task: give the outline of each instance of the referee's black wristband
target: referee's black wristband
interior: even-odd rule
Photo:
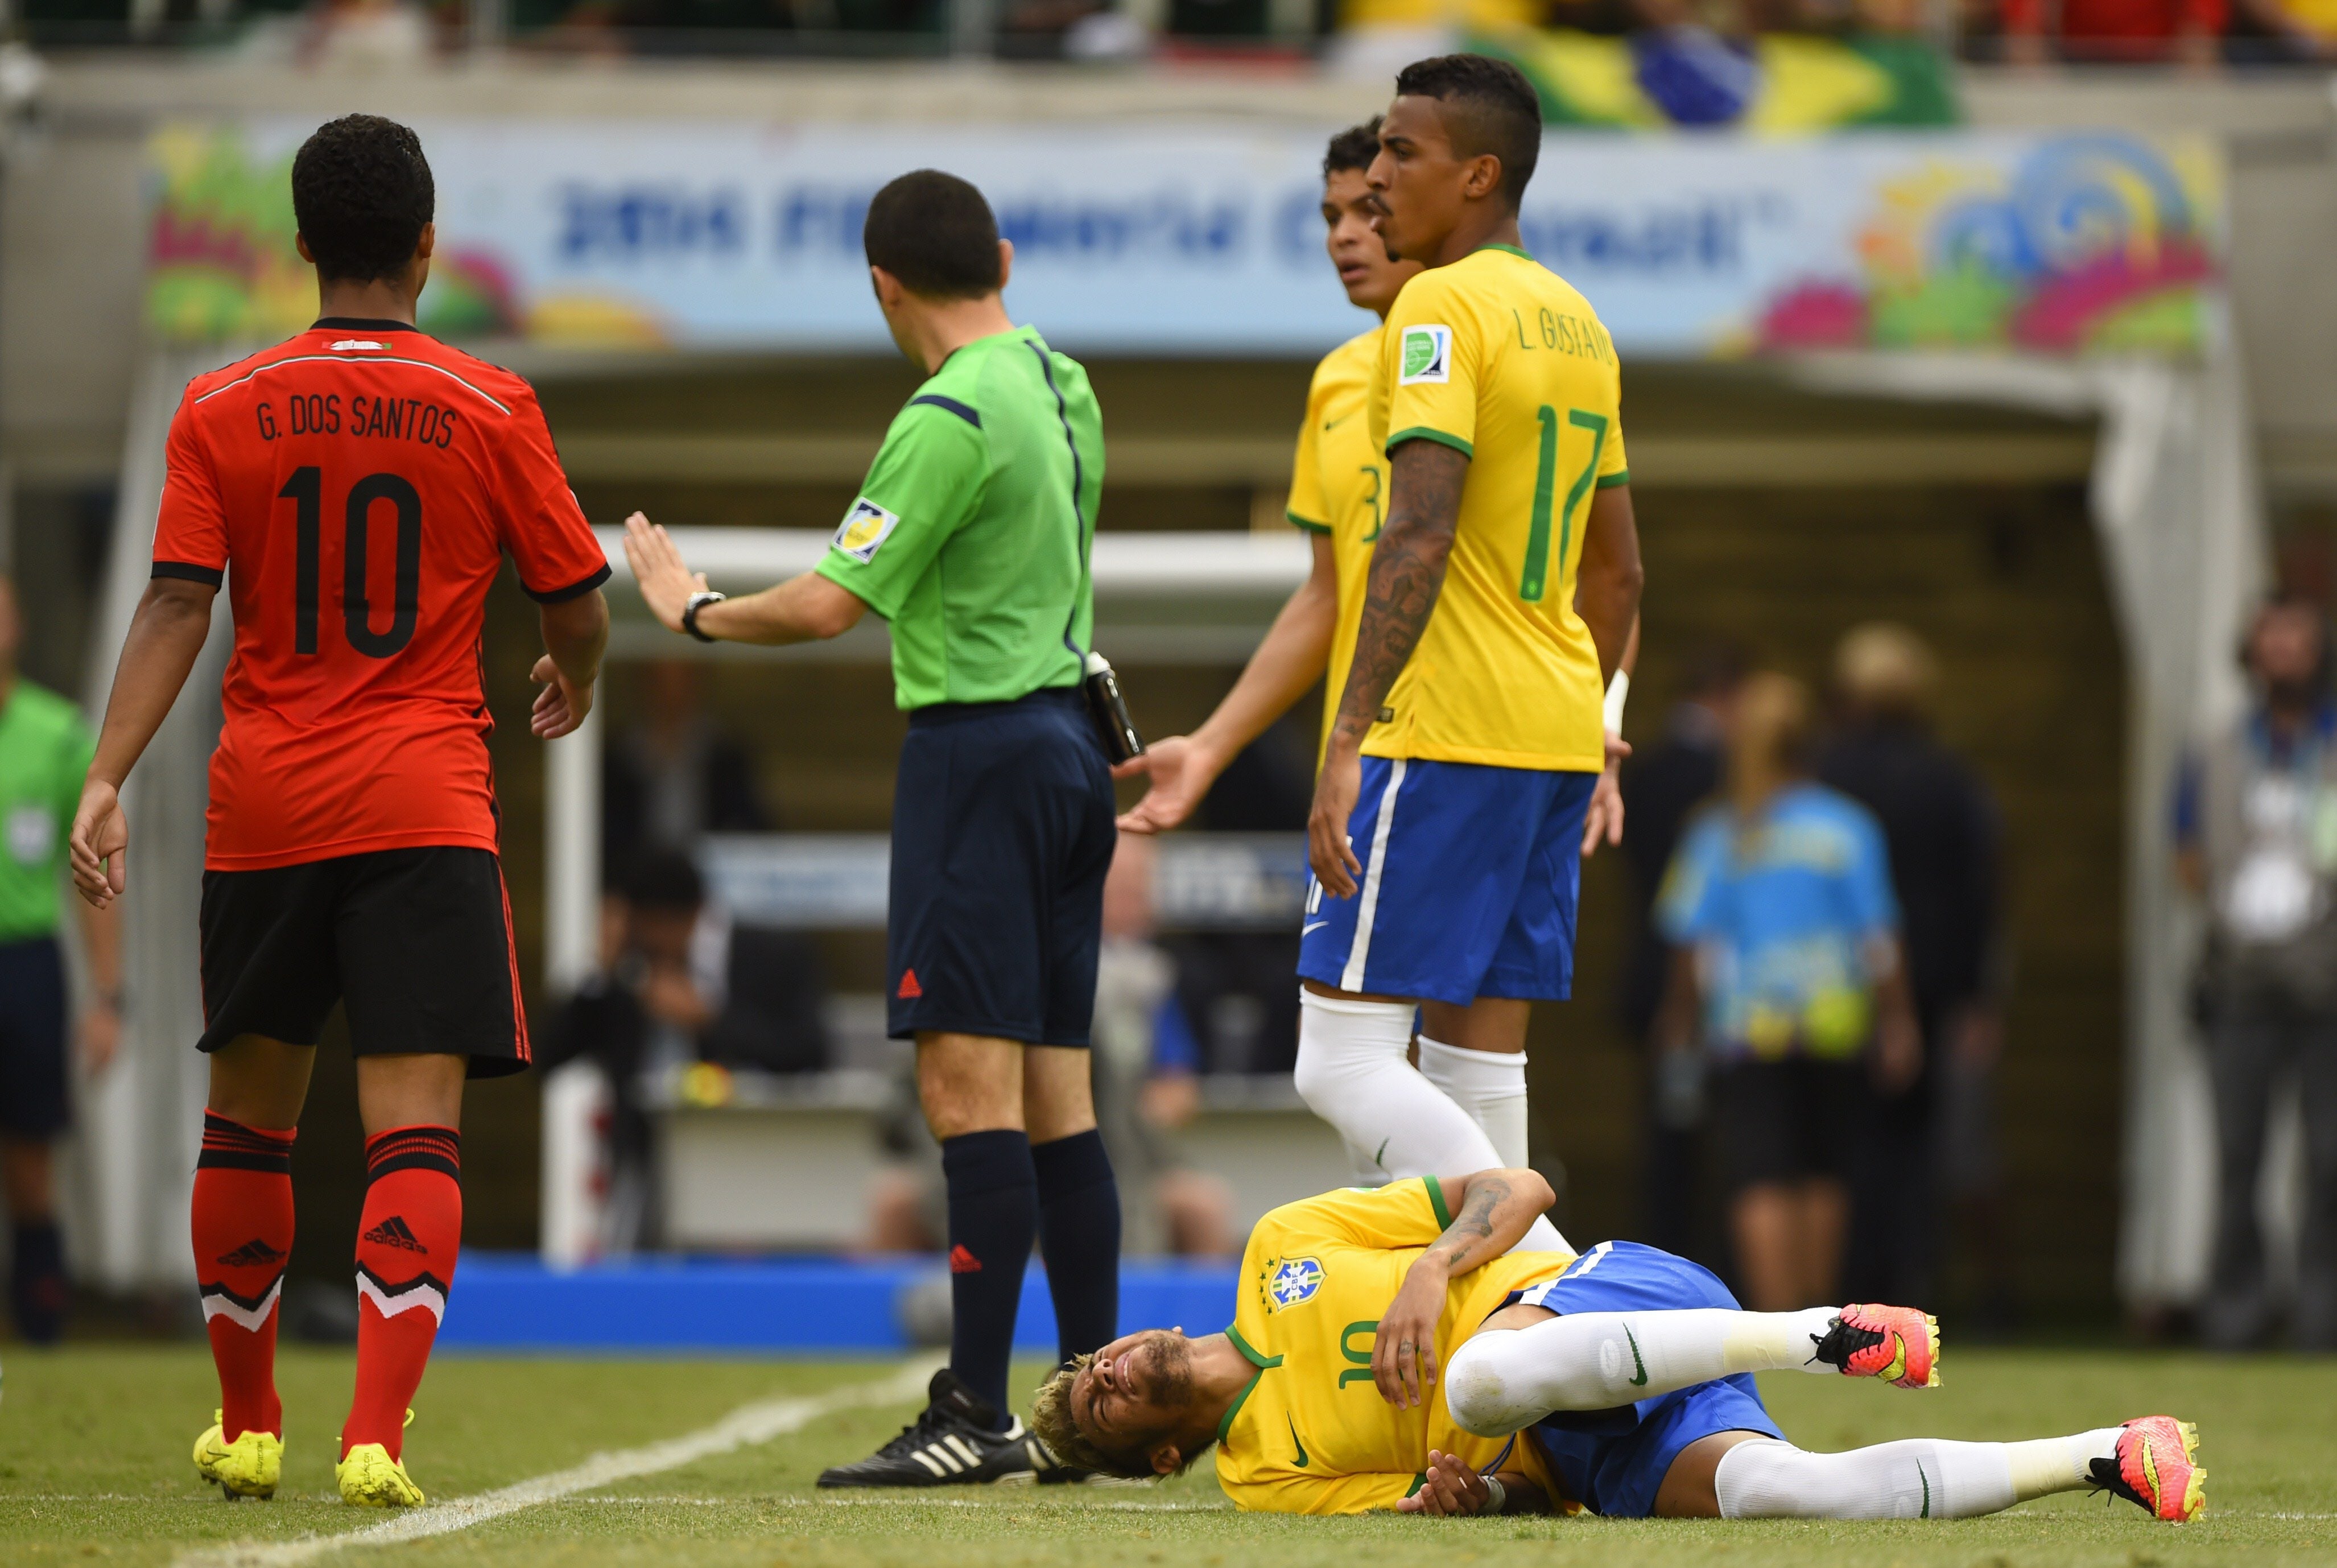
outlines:
[[[691,594],[687,601],[681,618],[682,630],[696,640],[707,643],[713,643],[717,639],[700,630],[696,622],[699,610],[708,605],[723,602],[728,596],[716,591],[701,591]]]

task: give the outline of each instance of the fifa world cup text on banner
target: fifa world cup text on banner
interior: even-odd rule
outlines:
[[[982,187],[1015,249],[1014,309],[1073,350],[1319,354],[1353,333],[1353,309],[1320,279],[1320,131],[1111,123],[983,130],[849,126],[512,124],[447,121],[420,126],[442,167],[438,250],[421,326],[445,335],[640,346],[731,344],[888,352],[883,326],[869,310],[860,228],[870,197],[890,177],[917,166],[944,166]],[[1550,137],[1542,165],[1568,172],[1529,191],[1519,220],[1524,249],[1587,293],[1623,353],[1699,358],[1809,348],[1960,347],[2190,354],[2202,344],[2225,230],[2221,163],[2205,141],[2096,134],[1875,132],[1791,142]],[[272,120],[165,129],[154,138],[149,318],[162,336],[186,342],[279,335],[305,327],[311,301],[294,247],[284,168],[311,124]]]

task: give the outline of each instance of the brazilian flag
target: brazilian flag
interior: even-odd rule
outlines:
[[[1923,40],[1896,36],[1772,34],[1742,41],[1692,28],[1611,36],[1567,30],[1517,27],[1472,32],[1467,44],[1472,51],[1509,60],[1523,70],[1540,93],[1545,122],[1550,125],[1613,128],[1725,127],[1775,134],[1854,126],[1941,126],[1961,122],[1948,62]]]

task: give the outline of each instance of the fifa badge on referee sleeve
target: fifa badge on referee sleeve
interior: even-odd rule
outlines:
[[[1450,357],[1452,330],[1448,325],[1408,326],[1403,329],[1399,385],[1425,383],[1446,384],[1450,382]]]
[[[832,539],[833,546],[864,564],[868,563],[901,521],[897,515],[864,496],[855,500]]]

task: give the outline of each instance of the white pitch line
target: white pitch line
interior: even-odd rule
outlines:
[[[817,1396],[768,1400],[745,1406],[700,1431],[637,1448],[593,1455],[577,1465],[482,1494],[413,1509],[352,1531],[278,1543],[242,1543],[181,1554],[174,1568],[288,1568],[347,1548],[397,1544],[459,1531],[582,1492],[675,1468],[792,1434],[825,1415],[910,1399],[924,1392],[936,1362],[919,1359],[886,1379],[847,1387]]]

